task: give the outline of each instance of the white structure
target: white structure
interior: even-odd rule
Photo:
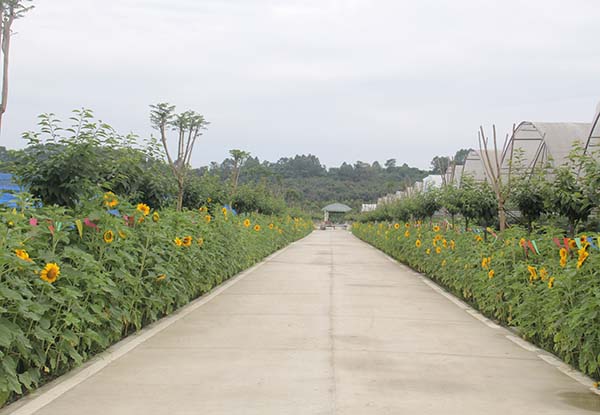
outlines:
[[[509,174],[519,171],[528,175],[534,168],[544,166],[548,161],[553,166],[558,167],[565,163],[574,143],[579,140],[583,145],[590,134],[592,123],[552,123],[523,121],[517,127],[510,138],[503,155],[501,168],[504,174]]]
[[[461,169],[458,181],[459,184],[465,175],[469,175],[471,177],[477,182],[483,182],[487,180],[487,176],[484,164],[482,157],[482,153],[478,150],[471,150],[466,157],[463,165],[456,168]],[[490,160],[494,160],[493,152],[488,151],[488,155]]]
[[[375,211],[377,207],[377,204],[362,204],[361,211],[362,212],[366,212]]]
[[[599,103],[596,109],[596,113],[592,122],[590,132],[585,145],[585,152],[589,154],[594,152],[600,150],[600,105]]]

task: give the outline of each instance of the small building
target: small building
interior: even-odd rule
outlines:
[[[335,213],[346,213],[352,210],[350,207],[344,204],[338,203],[334,203],[324,207],[322,210],[324,213],[324,221],[327,222],[329,221],[330,214]]]

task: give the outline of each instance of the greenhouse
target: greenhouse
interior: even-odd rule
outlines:
[[[585,148],[586,153],[590,154],[596,151],[600,150],[600,103],[597,108],[596,113],[593,120],[588,138],[586,143]]]
[[[471,150],[468,154],[462,167],[462,171],[460,173],[460,179],[454,179],[460,182],[465,175],[471,176],[475,181],[480,182],[486,181],[487,177],[484,164],[481,156],[481,152],[477,150]],[[488,152],[491,160],[493,157],[492,152]]]
[[[590,134],[591,123],[553,123],[524,121],[519,124],[508,141],[502,160],[502,170],[504,175],[517,171],[521,171],[526,174],[530,173],[534,168],[544,166],[549,160],[553,166],[560,166],[565,163],[574,143],[578,141],[583,143]]]

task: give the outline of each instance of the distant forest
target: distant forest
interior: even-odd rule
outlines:
[[[344,202],[357,210],[362,203],[376,202],[378,197],[402,189],[427,176],[430,172],[403,164],[398,166],[395,159],[389,159],[382,165],[378,162],[368,163],[360,161],[350,164],[345,162],[340,166],[327,169],[320,161],[317,156],[309,154],[282,158],[275,162],[261,161],[256,157],[249,157],[242,166],[239,179],[241,184],[265,184],[276,194],[284,197],[288,204],[315,209],[331,202]],[[198,175],[210,174],[218,176],[224,181],[230,179],[235,164],[233,159],[229,158],[220,163],[214,162],[209,166],[193,170]]]

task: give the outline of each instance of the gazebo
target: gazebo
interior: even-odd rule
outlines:
[[[328,222],[330,213],[346,213],[352,210],[350,207],[344,204],[338,203],[334,203],[326,206],[322,209],[324,213],[324,222]]]

